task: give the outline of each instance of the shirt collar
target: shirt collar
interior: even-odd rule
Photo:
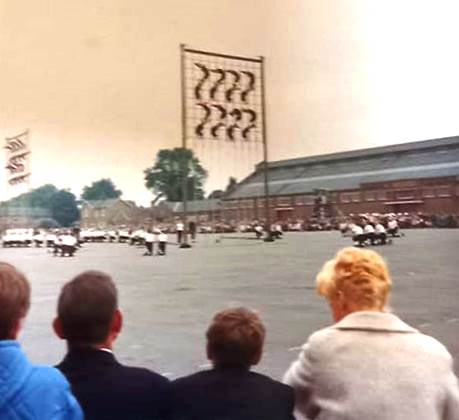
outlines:
[[[391,332],[410,333],[418,333],[419,331],[413,328],[391,313],[386,312],[364,311],[358,311],[350,314],[331,327],[333,328],[343,330],[366,330]]]

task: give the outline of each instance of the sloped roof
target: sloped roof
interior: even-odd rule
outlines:
[[[104,209],[112,207],[112,206],[118,202],[121,202],[125,204],[130,207],[135,207],[135,203],[132,201],[126,200],[122,200],[118,198],[113,198],[115,199],[95,200],[85,200],[83,203],[84,206],[86,204],[96,209]]]
[[[362,184],[397,180],[402,179],[412,179],[451,176],[459,176],[459,137],[454,137],[356,151],[339,153],[273,162],[269,164],[269,189],[270,195],[282,195],[310,193],[317,189],[341,190],[358,188]],[[264,195],[264,177],[262,165],[257,165],[257,170],[239,184],[234,191],[225,198],[231,199],[255,197]]]
[[[201,200],[187,201],[187,212],[194,212],[215,211],[220,209],[221,203],[221,199],[204,199],[206,200]],[[181,213],[183,210],[183,202],[172,202],[164,201],[162,205],[167,205],[172,211],[174,213]]]
[[[367,157],[387,155],[393,155],[394,153],[420,151],[428,149],[432,150],[433,149],[442,148],[450,146],[456,147],[459,143],[459,136],[452,136],[443,138],[426,140],[385,146],[368,148],[327,154],[318,155],[275,161],[269,163],[269,167],[282,167],[302,165],[308,163],[314,163],[319,160],[323,163],[332,161]],[[257,168],[261,167],[263,163],[258,163]]]

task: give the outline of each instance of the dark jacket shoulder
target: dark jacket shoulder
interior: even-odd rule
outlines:
[[[175,403],[175,419],[186,420],[269,420],[293,420],[294,397],[292,389],[288,386],[272,379],[267,376],[244,369],[214,369],[199,372],[180,378],[172,382],[173,395]]]
[[[83,409],[86,419],[125,419],[129,418],[142,419],[165,419],[171,405],[171,390],[169,380],[160,375],[145,368],[125,366],[118,362],[113,354],[107,351],[91,349],[77,349],[69,352],[61,363],[57,366],[67,378],[71,385],[73,392]]]

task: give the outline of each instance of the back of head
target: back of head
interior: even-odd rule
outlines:
[[[30,305],[30,287],[26,277],[13,266],[7,263],[0,262],[0,340],[14,339],[13,330],[20,320],[26,316]]]
[[[65,285],[62,289],[59,297],[57,310],[62,329],[63,336],[70,344],[81,345],[89,345],[102,344],[107,337],[110,331],[110,327],[114,314],[118,307],[118,303],[117,290],[110,276],[102,272],[96,271],[87,271],[78,275]]]
[[[331,301],[339,296],[350,305],[357,310],[383,310],[388,298],[392,283],[387,266],[382,257],[374,251],[350,247],[342,249],[338,252],[335,258],[325,263],[316,280],[318,293]]]
[[[257,364],[261,357],[265,335],[266,333],[265,328],[259,316],[254,312],[246,308],[235,308],[221,311],[215,315],[206,333],[209,359],[217,366],[237,366],[249,368],[252,365]]]

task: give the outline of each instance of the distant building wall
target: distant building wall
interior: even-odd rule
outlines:
[[[314,212],[317,189],[326,189],[329,204],[337,214],[421,212],[427,214],[450,214],[459,215],[459,137],[446,138],[393,146],[273,162],[269,164],[270,195],[269,202],[269,212],[272,220],[285,221],[310,218]],[[262,165],[254,172],[236,186],[235,190],[223,199],[223,217],[227,222],[261,220],[265,218],[265,207]]]
[[[16,228],[37,228],[41,220],[52,218],[51,217],[51,212],[47,209],[43,208],[21,207],[15,207],[4,205],[0,206],[0,231],[4,231],[5,229]]]

